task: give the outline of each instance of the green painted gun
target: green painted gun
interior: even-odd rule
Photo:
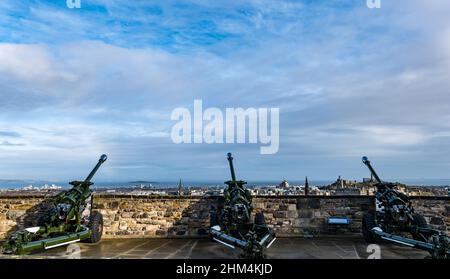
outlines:
[[[61,192],[52,199],[51,205],[51,209],[42,216],[39,221],[39,226],[27,228],[14,232],[7,240],[3,247],[3,253],[8,254],[26,254],[36,250],[46,250],[57,247],[80,241],[84,241],[94,243],[100,241],[103,230],[103,217],[98,211],[92,211],[92,192],[90,188],[93,183],[91,180],[100,167],[107,159],[107,155],[102,155],[96,165],[84,181],[73,181],[69,183],[73,186],[70,190]]]
[[[375,196],[375,210],[364,213],[362,223],[362,233],[367,243],[375,243],[382,239],[396,244],[423,250],[428,251],[431,258],[440,259],[450,259],[450,238],[443,232],[430,228],[423,216],[415,212],[409,197],[396,189],[397,184],[389,182],[382,181],[372,166],[368,158],[365,155],[362,159],[363,163],[368,167],[375,182],[376,189]],[[400,234],[409,233],[412,237],[411,239]]]
[[[228,160],[231,173],[231,180],[224,183],[228,186],[224,191],[224,206],[220,213],[216,212],[211,212],[210,227],[210,232],[212,239],[230,248],[240,248],[243,252],[241,256],[248,259],[257,259],[264,258],[264,249],[269,248],[276,239],[275,233],[267,225],[263,213],[255,213],[254,222],[251,222],[252,202],[252,197],[250,191],[245,188],[246,181],[237,180],[234,169],[232,154],[228,153]]]
[[[450,238],[444,233],[440,231],[432,229],[426,228],[419,228],[418,230],[425,234],[432,236],[426,241],[422,241],[408,238],[403,236],[391,234],[385,232],[379,227],[374,227],[372,230],[373,234],[381,239],[388,241],[395,244],[418,249],[426,251],[431,254],[426,258],[437,259],[450,259]]]

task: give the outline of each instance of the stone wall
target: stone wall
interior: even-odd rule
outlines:
[[[361,233],[361,220],[364,211],[368,210],[370,206],[373,202],[373,198],[369,197],[348,196],[316,197],[270,197],[255,198],[253,202],[255,208],[255,212],[263,212],[267,222],[275,231],[279,236],[316,236],[322,234]],[[347,226],[331,226],[327,225],[327,218],[332,216],[349,217],[351,223]]]
[[[361,230],[362,216],[365,211],[374,209],[374,198],[369,196],[320,196],[312,197],[260,197],[253,200],[255,212],[263,212],[267,223],[276,231],[279,236],[316,236],[326,234],[359,234]],[[430,226],[440,230],[447,231],[450,236],[450,198],[446,197],[411,197],[416,212],[422,214],[425,218]],[[333,226],[327,225],[327,218],[333,216],[348,217],[351,223],[347,226]]]
[[[34,226],[45,211],[48,204],[48,197],[38,196],[26,196],[4,197],[0,196],[0,240],[6,236],[11,232],[18,229],[26,227]]]
[[[118,237],[194,237],[207,235],[207,230],[209,226],[210,207],[219,203],[218,198],[174,197],[157,197],[125,196],[112,197],[110,196],[101,196],[95,198],[95,204],[94,208],[101,212],[104,217],[104,225],[105,237],[109,238]]]
[[[102,213],[104,217],[104,238],[179,237],[201,237],[206,236],[209,225],[209,214],[212,207],[217,208],[222,205],[222,199],[218,197],[210,197],[206,198],[196,197],[108,195],[101,196],[97,195],[94,199],[94,208]],[[359,234],[361,230],[361,219],[364,211],[368,210],[373,205],[373,197],[365,196],[317,196],[269,197],[262,196],[253,198],[254,212],[264,212],[267,223],[276,230],[277,235],[286,237],[307,236],[315,236],[329,234]],[[0,238],[4,238],[9,233],[19,228],[34,225],[47,207],[48,198],[36,196],[18,196],[14,197],[0,196]],[[417,212],[424,215],[430,225],[450,233],[450,197],[411,197]],[[331,216],[347,216],[351,221],[349,226],[334,227],[326,224],[326,219]]]

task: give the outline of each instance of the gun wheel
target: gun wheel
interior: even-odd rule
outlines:
[[[215,226],[220,225],[219,222],[219,218],[217,212],[211,212],[210,215],[210,227],[211,227]],[[213,237],[211,233],[209,236],[209,237],[211,241],[213,241]]]
[[[210,215],[210,227],[212,227],[218,225],[219,225],[219,221],[218,214],[215,212],[211,212]]]
[[[366,212],[368,213],[364,213],[362,223],[362,233],[364,238],[367,243],[375,243],[378,241],[377,240],[376,236],[372,233],[372,228],[376,227],[375,216],[374,214],[370,213]]]
[[[89,243],[95,243],[99,242],[102,236],[103,230],[103,217],[101,213],[96,211],[95,211],[91,213],[91,214],[89,222],[89,228],[92,232],[90,237],[86,241]]]
[[[257,225],[262,225],[260,226],[266,225],[265,217],[263,213],[260,212],[255,214],[254,223]]]

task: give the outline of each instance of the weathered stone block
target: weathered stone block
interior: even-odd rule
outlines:
[[[445,223],[442,218],[436,217],[431,217],[429,223],[433,225],[444,225]]]
[[[297,218],[298,216],[298,212],[296,211],[287,211],[287,218]]]
[[[132,218],[133,216],[133,212],[123,212],[121,215],[122,218]]]
[[[21,210],[11,210],[6,214],[7,218],[7,219],[11,220],[15,220],[20,217],[24,215],[25,213],[25,211]]]
[[[127,230],[128,226],[126,222],[120,222],[118,228],[120,231]]]
[[[167,231],[163,230],[158,230],[154,233],[158,236],[163,236],[167,235]]]
[[[303,209],[307,209],[309,208],[309,204],[307,200],[308,199],[303,199],[301,198],[297,200],[297,209],[301,210]]]
[[[313,215],[313,211],[311,210],[302,210],[298,212],[298,217],[303,218],[311,218]]]
[[[309,200],[309,208],[314,209],[320,209],[320,198],[311,198],[307,199]]]
[[[9,231],[12,227],[8,225],[5,223],[0,223],[0,232],[4,233]]]
[[[107,208],[112,209],[118,209],[119,205],[119,202],[117,201],[114,201],[107,203]]]
[[[273,213],[273,217],[276,218],[287,218],[287,212],[285,211],[277,211]]]

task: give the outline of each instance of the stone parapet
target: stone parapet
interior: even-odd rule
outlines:
[[[186,237],[200,237],[207,236],[209,225],[209,217],[211,209],[221,207],[223,202],[222,197],[144,196],[122,195],[94,195],[94,209],[102,212],[104,219],[104,238]],[[373,207],[374,201],[372,196],[256,196],[253,200],[254,212],[260,212],[264,213],[267,223],[274,229],[278,236],[289,237],[315,236],[330,234],[359,234],[361,230],[361,221],[363,213]],[[0,196],[0,238],[4,238],[11,232],[21,228],[35,225],[38,219],[48,207],[48,197],[36,196]],[[423,215],[432,227],[446,231],[450,234],[450,197],[410,197],[417,212]],[[350,219],[350,224],[345,226],[333,226],[327,225],[327,218],[334,216],[346,217]]]

